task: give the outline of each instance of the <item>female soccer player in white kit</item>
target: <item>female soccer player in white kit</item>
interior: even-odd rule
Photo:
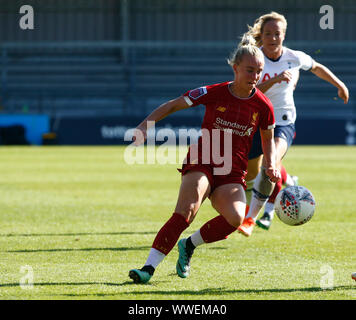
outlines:
[[[270,99],[274,107],[274,111],[276,120],[276,127],[274,133],[277,155],[277,164],[279,169],[281,166],[281,162],[292,142],[295,135],[296,108],[294,102],[293,93],[299,77],[299,69],[310,71],[320,78],[334,85],[338,90],[338,96],[347,104],[349,97],[349,93],[347,88],[343,82],[339,79],[325,66],[315,61],[308,55],[301,51],[296,51],[283,46],[287,27],[287,22],[284,16],[275,12],[271,12],[258,18],[248,32],[248,34],[252,35],[263,52],[265,57],[265,66],[257,87]],[[259,156],[254,159],[249,159],[249,170],[254,170],[258,174],[253,185],[253,194],[251,198],[250,207],[243,224],[239,227],[238,231],[246,236],[250,236],[254,227],[256,219],[261,208],[265,205],[265,213],[261,219],[257,221],[257,224],[264,229],[268,229],[271,223],[273,216],[273,205],[275,198],[282,187],[280,180],[274,191],[274,185],[264,173],[264,170],[259,170],[258,161]],[[256,153],[262,155],[261,151]],[[254,145],[253,144],[251,151],[253,151]]]

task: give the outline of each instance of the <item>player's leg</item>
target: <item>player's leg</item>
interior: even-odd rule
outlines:
[[[238,228],[238,232],[248,237],[252,232],[255,225],[255,220],[248,216],[249,208],[253,194],[253,187],[256,181],[256,177],[257,177],[260,171],[262,164],[263,155],[261,138],[259,132],[254,135],[252,144],[250,152],[248,158],[249,158],[248,163],[247,174],[245,178],[246,182],[246,195],[247,203],[246,207],[245,218],[242,224]]]
[[[265,165],[264,160],[261,169],[261,170],[256,178],[253,186],[252,195],[250,203],[248,212],[243,223],[239,228],[238,231],[245,236],[250,236],[256,223],[257,216],[261,208],[264,206],[272,192],[275,185],[274,183],[270,181],[269,177],[265,174]]]
[[[247,173],[245,177],[246,185],[246,191],[247,209],[250,202],[252,195],[252,191],[255,180],[260,170],[260,168],[262,164],[262,155],[263,155],[261,139],[260,134],[258,131],[254,136],[248,158],[248,164]]]
[[[213,208],[217,210],[220,215],[212,219],[206,223],[197,231],[192,235],[186,239],[179,240],[179,256],[177,264],[177,272],[180,277],[184,278],[189,275],[190,268],[190,264],[185,263],[184,255],[186,255],[185,251],[193,253],[195,248],[206,243],[210,243],[226,239],[231,233],[235,231],[242,222],[244,218],[246,203],[246,197],[242,185],[234,183],[222,185],[216,188],[211,195],[210,198]]]
[[[281,180],[280,180],[283,186],[284,185],[285,185],[287,181],[288,174],[286,169],[283,164],[284,163],[281,163],[280,170],[281,176]]]
[[[247,202],[245,214],[245,218],[242,224],[238,228],[238,232],[246,236],[250,236],[252,232],[255,225],[255,220],[247,216],[249,211],[249,204],[250,204],[253,192],[253,187],[255,183],[256,179],[261,167],[263,158],[261,154],[260,156],[248,160],[248,166],[246,178],[246,200]]]
[[[277,166],[281,171],[282,160],[287,152],[292,143],[295,136],[295,128],[293,124],[285,126],[277,126],[275,129],[274,138],[276,146],[277,160]],[[270,196],[268,201],[265,205],[265,211],[261,219],[257,220],[256,224],[267,231],[270,227],[274,214],[274,202],[276,197],[282,188],[282,181],[280,180],[276,184],[274,189]]]
[[[182,181],[175,210],[172,216],[159,231],[155,238],[147,260],[143,268],[130,270],[129,276],[137,283],[145,283],[149,281],[158,265],[172,249],[178,240],[181,234],[190,224],[194,219],[198,211],[201,204],[210,193],[211,190],[209,181],[205,173],[197,171],[190,171],[182,176]]]
[[[236,230],[240,226],[243,221],[245,213],[246,203],[246,197],[243,186],[240,184],[232,183],[222,185],[215,189],[210,198],[212,205],[217,212],[223,217],[232,228]]]
[[[298,184],[298,176],[293,176],[289,174],[283,164],[282,162],[281,167],[281,168],[280,167],[282,185],[287,187],[290,186],[297,186]]]
[[[298,176],[291,175],[290,176],[288,172],[286,174],[286,180],[284,184],[286,187],[291,186],[298,186],[299,182],[299,180]]]
[[[257,225],[262,228],[266,230],[268,230],[271,224],[274,214],[274,203],[277,196],[280,191],[283,187],[284,186],[288,187],[289,186],[294,186],[298,185],[298,177],[296,176],[290,176],[286,170],[282,162],[281,165],[280,169],[281,175],[281,180],[276,183],[274,190],[265,205],[264,209],[264,213],[262,217],[258,220],[256,222]]]
[[[272,218],[273,220],[274,210],[274,203],[275,199],[282,187],[286,182],[287,180],[288,174],[285,168],[281,162],[280,168],[281,176],[281,180],[280,180],[276,183],[273,191],[271,195],[265,205],[264,209],[264,213],[262,217],[258,220],[256,222],[257,225],[262,228],[266,230],[268,230],[271,224]]]
[[[262,155],[261,155],[254,158],[252,158],[248,160],[248,164],[247,173],[245,178],[246,182],[246,191],[245,189],[246,197],[246,203],[249,204],[252,196],[252,191],[255,180],[260,170],[260,168],[262,164]]]
[[[244,226],[240,227],[239,232],[246,236],[250,236],[252,234],[253,228],[260,210],[266,203],[268,199],[271,195],[274,189],[276,184],[270,181],[269,177],[266,174],[264,169],[266,164],[263,158],[261,170],[256,178],[253,189],[253,193],[250,204],[248,213],[246,216],[246,227],[243,231]],[[281,159],[284,155],[288,147],[288,146],[285,140],[279,138],[275,138],[276,148],[276,157],[277,167],[279,167]]]
[[[277,195],[282,188],[282,184],[283,185],[281,180],[279,180],[275,185],[274,189],[272,193],[269,197],[267,201],[264,206],[264,212],[262,216],[259,220],[256,221],[257,226],[261,227],[263,229],[267,230],[270,228],[274,215],[274,205],[275,199]]]
[[[277,195],[282,185],[281,180],[276,184],[272,183],[268,177],[262,169],[258,176],[254,185],[253,192],[253,196],[251,201],[250,210],[248,215],[254,219],[256,219],[258,214],[260,210],[265,204],[274,191]],[[280,170],[281,161],[283,157],[287,151],[288,147],[287,141],[276,136],[275,140],[276,150],[276,165]],[[263,169],[265,165],[264,159],[262,167]],[[279,188],[274,189],[277,184]]]

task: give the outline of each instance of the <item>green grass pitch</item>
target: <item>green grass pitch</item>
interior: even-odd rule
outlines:
[[[285,225],[275,217],[271,230],[265,231],[257,228],[250,239],[234,232],[227,240],[199,247],[193,256],[191,274],[188,279],[180,279],[175,273],[177,254],[176,247],[158,268],[150,283],[143,285],[133,284],[127,276],[130,268],[140,268],[145,261],[156,232],[171,215],[175,206],[181,179],[175,164],[159,165],[127,165],[124,160],[124,147],[1,147],[0,155],[0,299],[129,299],[178,300],[201,299],[207,300],[264,299],[288,300],[309,299],[356,300],[356,282],[351,279],[351,273],[356,271],[356,147],[336,146],[292,146],[284,162],[290,174],[299,176],[300,184],[310,189],[316,198],[317,206],[313,219],[303,226],[293,227]],[[195,220],[182,236],[188,236],[216,214],[208,201],[203,204]],[[25,285],[33,277],[33,286]]]

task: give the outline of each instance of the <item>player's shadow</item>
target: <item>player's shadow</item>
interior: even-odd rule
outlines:
[[[309,292],[317,292],[341,290],[355,290],[354,286],[336,286],[332,289],[324,290],[319,287],[295,288],[288,288],[280,289],[276,288],[264,289],[236,289],[212,288],[208,288],[194,291],[190,290],[153,290],[121,292],[105,293],[68,293],[58,294],[58,296],[78,297],[93,296],[101,297],[123,295],[149,295],[153,300],[155,295],[169,297],[169,295],[184,295],[197,296],[201,297],[208,296],[221,296],[238,293],[245,294],[282,293]],[[126,281],[122,283],[100,282],[52,282],[34,283],[33,287],[52,286],[71,286],[75,287],[82,286],[90,286],[97,285],[102,286],[104,285],[113,287],[132,286],[138,286],[131,281]],[[18,283],[8,283],[0,284],[0,288],[13,287],[17,287],[21,285]],[[154,282],[141,285],[146,288],[153,286],[156,287]]]
[[[133,232],[125,231],[123,232],[94,232],[90,233],[90,232],[68,233],[23,233],[19,234],[13,233],[4,234],[0,234],[0,237],[41,237],[52,236],[50,237],[59,236],[105,236],[110,235],[114,236],[119,235],[146,235],[155,234],[158,232],[156,231],[137,231]]]
[[[52,286],[83,286],[98,285],[115,286],[115,287],[127,285],[133,283],[128,281],[127,282],[121,283],[100,282],[51,282],[35,283],[34,282],[33,287]],[[15,283],[7,283],[1,284],[0,282],[0,288],[11,287],[18,287],[20,286],[19,282]]]
[[[115,288],[123,286],[132,286],[137,285],[131,281],[126,281],[122,283],[100,282],[53,282],[33,283],[31,287],[62,286],[74,287],[87,286],[96,286],[94,285],[103,286],[109,286]],[[73,297],[90,297],[88,296],[96,297],[100,297],[117,296],[118,294],[117,292],[107,293],[101,293],[69,293],[53,294],[49,295],[54,296],[62,297],[60,296]],[[6,283],[0,284],[0,289],[3,288],[18,287],[20,286],[19,282],[15,283]],[[145,284],[145,286],[155,286],[155,281]],[[26,286],[27,285],[21,285]]]
[[[5,252],[12,253],[28,253],[49,252],[61,252],[92,251],[134,251],[147,250],[151,248],[151,246],[140,246],[138,247],[115,247],[95,248],[64,248],[44,249],[31,249],[13,250],[9,250]]]
[[[146,291],[137,291],[123,292],[120,294],[135,295],[169,295],[176,295],[211,296],[222,296],[228,294],[234,294],[239,293],[248,294],[279,293],[283,293],[306,292],[319,292],[341,290],[355,290],[355,286],[336,286],[331,289],[325,290],[319,287],[295,288],[282,288],[259,289],[233,289],[233,290],[221,288],[210,288],[194,291],[189,290],[173,291],[168,290]]]
[[[30,253],[51,252],[75,252],[88,251],[86,252],[93,251],[136,251],[147,250],[151,249],[151,246],[140,246],[136,247],[116,247],[94,248],[64,248],[42,249],[26,249],[12,250],[8,250],[5,252],[10,253]],[[222,247],[214,247],[209,249],[213,250],[225,250],[228,248]]]
[[[98,285],[102,286],[103,285],[115,287],[128,286],[138,285],[131,281],[126,281],[121,283],[101,282],[47,282],[33,283],[34,288],[35,287],[48,286],[83,286],[94,285]],[[15,283],[6,283],[0,284],[0,288],[3,287],[16,287],[20,286],[19,282]],[[154,286],[158,283],[163,283],[169,281],[151,281],[150,283],[142,284],[146,287],[150,286]]]

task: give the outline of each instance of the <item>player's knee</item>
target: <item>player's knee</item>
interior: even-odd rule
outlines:
[[[192,223],[199,208],[199,204],[194,202],[185,205],[181,207],[176,209],[176,212],[180,214],[187,220],[189,224]]]
[[[226,221],[232,226],[236,228],[237,228],[242,224],[244,217],[240,214],[236,212],[236,213],[225,216]]]

